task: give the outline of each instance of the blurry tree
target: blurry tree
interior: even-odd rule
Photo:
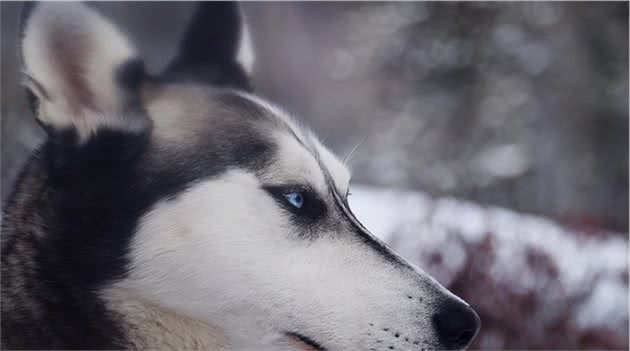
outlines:
[[[628,3],[558,3],[536,2],[510,3],[243,3],[257,57],[254,76],[258,91],[282,105],[313,127],[341,155],[366,138],[351,160],[356,182],[417,189],[438,195],[447,194],[549,216],[572,224],[602,226],[622,232],[628,232]],[[2,196],[5,200],[25,155],[41,136],[25,106],[17,72],[15,42],[19,3],[2,3]],[[151,72],[159,72],[173,56],[179,38],[195,7],[194,3],[107,3],[92,3],[131,35],[145,56]]]
[[[627,233],[628,211],[628,3],[415,3],[341,3],[249,4],[259,55],[257,74],[259,89],[306,120],[342,153],[366,137],[352,161],[356,182],[420,189],[435,194],[447,194],[554,217],[571,224],[603,226]]]

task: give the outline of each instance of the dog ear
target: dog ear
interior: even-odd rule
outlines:
[[[33,3],[26,2],[22,10],[20,29],[20,56],[25,76],[25,84],[36,107],[37,118],[47,129],[58,130],[74,129],[82,140],[101,127],[130,129],[139,128],[147,122],[133,113],[134,107],[139,101],[139,90],[144,77],[144,67],[135,50],[125,36],[103,17],[83,4],[74,2],[55,3],[51,2]]]
[[[168,80],[201,81],[219,86],[226,86],[248,91],[251,89],[248,77],[242,65],[238,61],[239,51],[243,50],[251,52],[250,43],[243,37],[244,27],[242,13],[237,2],[199,2],[197,6],[179,47],[178,54],[175,59],[171,62],[163,74]]]

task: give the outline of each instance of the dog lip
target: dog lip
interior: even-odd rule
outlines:
[[[327,351],[327,349],[322,346],[318,343],[310,338],[296,332],[284,332],[287,337],[295,339],[302,343],[303,343],[308,346],[313,348],[314,350],[323,351]]]

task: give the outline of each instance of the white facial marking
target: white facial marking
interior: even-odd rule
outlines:
[[[350,172],[348,168],[331,152],[324,146],[321,143],[318,139],[313,136],[312,140],[323,165],[326,168],[330,175],[338,192],[341,196],[345,196],[348,190],[350,179]]]
[[[427,349],[438,345],[431,319],[437,304],[450,294],[426,274],[412,269],[387,255],[354,220],[329,197],[322,197],[327,213],[321,223],[310,223],[281,204],[264,189],[263,185],[294,183],[311,185],[319,193],[328,193],[329,177],[341,197],[346,193],[350,176],[346,167],[305,128],[276,106],[250,94],[237,93],[260,106],[275,117],[251,128],[260,128],[278,147],[273,163],[257,173],[235,168],[216,176],[198,180],[180,192],[156,202],[140,219],[129,246],[129,274],[100,293],[132,326],[138,325],[155,334],[164,332],[164,339],[153,337],[156,343],[181,348],[197,345],[204,348],[218,340],[236,350],[275,350],[288,348],[285,333],[299,333],[332,350],[362,350],[395,344],[397,349]],[[137,54],[125,37],[100,15],[77,3],[42,3],[37,6],[26,24],[23,51],[26,73],[33,79],[29,83],[41,101],[39,119],[56,128],[74,127],[83,140],[102,126],[140,130],[145,124],[123,113],[123,93],[117,86],[114,71],[123,63]],[[203,89],[180,86],[158,90],[145,106],[154,121],[154,135],[174,150],[185,142],[192,152],[206,152],[198,141],[205,136],[199,127],[210,115],[214,108],[230,109],[225,105],[214,106]],[[296,235],[306,229],[322,234],[306,239]],[[409,338],[414,344],[401,344],[400,335]],[[183,114],[189,119],[179,122]],[[227,138],[232,135],[212,135]],[[219,333],[207,332],[206,327]]]
[[[315,156],[319,158],[322,164],[317,166],[309,165],[316,182],[322,181],[319,177],[320,173],[323,177],[321,166],[329,173],[339,193],[343,196],[347,193],[350,177],[350,172],[346,166],[332,153],[327,149],[311,131],[303,127],[285,111],[271,103],[257,96],[245,93],[238,93],[243,97],[255,103],[281,120],[291,130],[292,134],[285,137],[280,137],[279,145],[288,160],[299,156],[290,156],[294,154],[306,152],[311,153],[311,157],[301,156],[305,160],[310,159]],[[290,162],[286,163],[287,168],[295,167],[301,163]],[[290,142],[287,138],[293,139],[297,138],[301,144]],[[313,171],[316,166],[320,171]],[[310,151],[304,148],[310,148]]]
[[[131,244],[130,274],[113,288],[139,292],[147,301],[225,331],[225,337],[235,349],[277,349],[284,332],[298,332],[332,349],[362,350],[370,347],[375,340],[368,332],[376,333],[383,328],[391,328],[428,343],[434,342],[430,318],[439,289],[428,276],[417,276],[413,270],[401,268],[387,260],[340,223],[338,228],[325,229],[321,238],[313,240],[299,239],[295,234],[301,227],[262,187],[263,182],[250,172],[235,169],[194,185],[173,198],[160,201],[143,217]],[[316,161],[300,154],[310,155],[305,151],[279,154],[284,160],[279,165],[291,165],[291,169],[300,171],[282,171],[283,176],[304,176],[309,178],[309,184],[323,183],[323,174],[317,180]],[[406,297],[410,294],[416,296],[412,302]],[[294,146],[285,138],[286,147]],[[334,206],[327,204],[332,212]]]
[[[292,135],[285,132],[276,132],[277,155],[277,159],[272,167],[268,167],[267,171],[260,177],[268,184],[311,185],[319,194],[327,194],[327,184],[323,173],[317,161],[311,153],[301,145],[299,141]]]

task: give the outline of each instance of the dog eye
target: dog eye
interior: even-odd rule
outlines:
[[[323,200],[315,192],[307,186],[295,185],[288,185],[269,185],[263,187],[276,201],[282,208],[288,211],[292,215],[292,219],[297,223],[303,225],[311,224],[325,217],[327,212],[327,207]]]
[[[300,209],[304,204],[304,198],[302,194],[298,192],[293,191],[285,194],[284,195],[288,202],[290,204],[294,207]]]

